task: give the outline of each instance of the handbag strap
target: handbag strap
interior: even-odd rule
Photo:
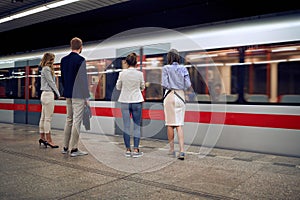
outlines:
[[[172,90],[168,90],[163,97],[162,101],[163,100],[164,102],[164,100]]]
[[[184,99],[175,91],[174,92],[174,93],[179,99],[183,101],[184,105],[186,103]]]
[[[174,94],[185,104],[186,103],[184,99],[174,90]],[[172,90],[168,90],[165,94],[163,98],[163,102],[164,100]]]

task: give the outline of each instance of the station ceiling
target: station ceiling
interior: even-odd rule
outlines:
[[[273,1],[269,0],[265,1],[258,0],[246,1],[224,0],[79,0],[79,1],[60,7],[50,9],[21,18],[2,23],[0,23],[0,36],[2,43],[0,50],[0,56],[32,51],[45,48],[49,48],[57,46],[68,45],[71,38],[75,36],[81,37],[84,42],[105,39],[118,33],[131,29],[145,27],[161,27],[170,29],[187,26],[216,23],[226,23],[226,21],[256,18],[269,15],[279,15],[292,12],[300,12],[300,4],[293,0],[277,1]],[[9,16],[13,15],[28,9],[57,2],[59,0],[0,0],[0,19]]]
[[[6,23],[0,23],[0,32],[8,31],[22,27],[24,27],[39,23],[57,19],[59,18],[82,13],[89,11],[98,9],[128,1],[129,0],[81,0],[59,7],[53,8],[24,17],[12,20]],[[62,0],[2,0],[0,3],[0,18],[11,16],[15,14],[45,5],[46,6],[52,3],[58,2]]]

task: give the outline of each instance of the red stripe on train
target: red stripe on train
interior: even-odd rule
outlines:
[[[262,114],[236,113],[209,112],[186,111],[185,118],[185,122],[203,123],[220,124],[228,125],[247,126],[275,128],[300,129],[300,116],[292,115],[284,115]],[[115,117],[119,118],[122,116],[120,108],[114,108],[96,107],[91,109],[94,116]],[[148,110],[144,109],[142,115],[142,119],[153,120],[164,120],[164,114],[163,110]],[[65,106],[56,106],[56,113],[61,113],[65,114]]]
[[[222,124],[226,125],[247,126],[260,127],[273,128],[300,129],[300,116],[294,115],[265,114],[236,113],[232,113],[210,112],[186,111],[185,118],[185,122],[201,123]],[[119,118],[122,116],[120,108],[95,107],[91,107],[94,116],[110,117],[114,117]],[[142,119],[153,120],[164,120],[164,114],[163,110],[148,110],[144,109],[142,115]],[[26,111],[26,104],[18,104],[0,103],[0,109],[3,110]],[[29,112],[41,112],[41,105],[37,104],[31,104],[27,106]],[[66,106],[56,105],[54,111],[57,114],[66,114]]]
[[[0,103],[0,110],[7,110],[22,111],[26,111],[26,105],[24,104],[18,104],[4,103]]]

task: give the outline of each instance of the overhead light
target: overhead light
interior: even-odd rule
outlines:
[[[40,12],[50,9],[44,6],[41,7],[39,7],[25,11],[14,15],[10,16],[10,18],[15,19],[23,17],[34,14]]]
[[[220,66],[224,66],[224,64],[222,63],[209,63],[205,64],[196,64],[197,67],[213,67]]]
[[[283,62],[287,62],[287,59],[282,59],[281,60],[277,60],[263,61],[259,61],[253,63],[255,64],[261,64],[276,63]]]
[[[253,63],[249,62],[246,62],[244,63],[227,63],[224,65],[229,66],[238,66],[236,65],[240,66],[245,65],[249,65]]]
[[[294,59],[289,59],[289,61],[300,61],[300,58],[292,58]]]
[[[198,55],[189,55],[188,58],[190,58],[192,60],[197,59],[208,58],[212,57],[216,57],[219,55],[217,54],[200,54]]]
[[[53,8],[61,6],[72,3],[80,0],[64,0],[62,1],[61,1],[53,3],[46,5],[46,7],[51,8]]]
[[[246,52],[259,52],[266,51],[266,49],[247,49]]]
[[[284,48],[272,49],[272,52],[277,52],[290,51],[294,51],[298,49],[295,47],[288,47]]]
[[[0,23],[2,23],[12,20],[12,18],[10,17],[4,17],[6,18],[1,18],[0,21]]]
[[[0,23],[2,23],[15,19],[23,17],[37,13],[50,9],[54,8],[68,4],[76,2],[81,0],[62,0],[57,2],[48,4],[33,8],[34,9],[25,10],[27,11],[22,12],[6,17],[0,19]]]
[[[85,68],[88,69],[95,69],[97,67],[89,65]]]

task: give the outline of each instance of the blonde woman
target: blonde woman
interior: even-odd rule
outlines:
[[[55,83],[54,67],[53,67],[55,56],[53,53],[45,53],[40,63],[41,68],[42,66],[41,77],[41,92],[42,90],[41,98],[42,110],[39,125],[39,129],[40,135],[39,144],[42,145],[42,143],[45,147],[49,146],[52,148],[58,148],[59,146],[54,144],[51,137],[51,124],[52,116],[54,112],[54,107],[55,103],[54,101],[55,97],[54,93],[56,94],[58,98],[60,98],[60,94],[58,89]]]

